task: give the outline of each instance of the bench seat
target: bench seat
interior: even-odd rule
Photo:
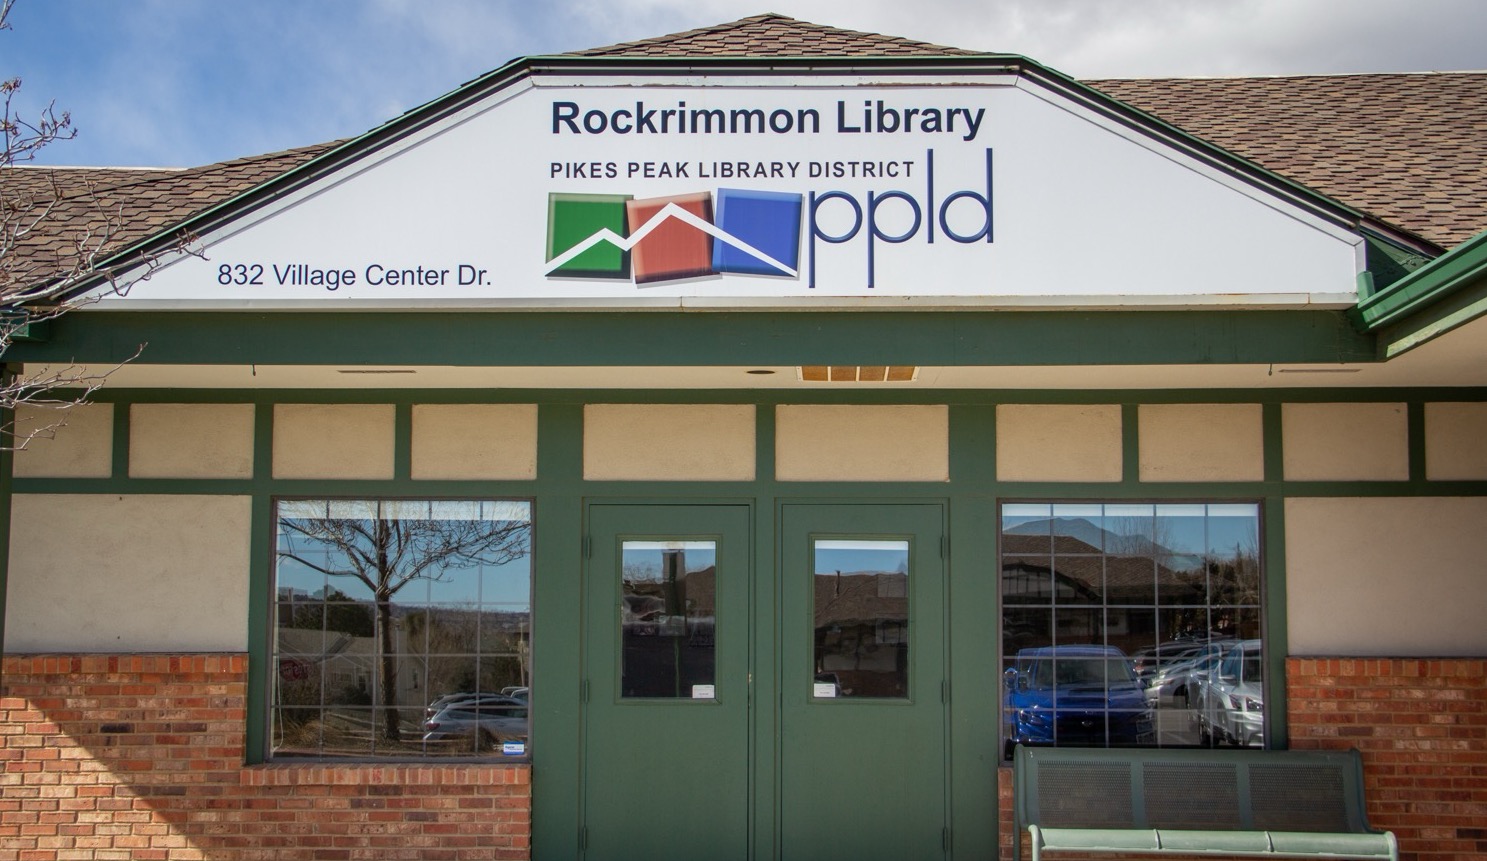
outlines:
[[[1014,818],[1017,834],[1030,833],[1033,861],[1048,852],[1343,859],[1399,859],[1395,835],[1370,828],[1365,815],[1361,755],[1357,752],[1167,749],[1019,748],[1014,754]],[[1021,839],[1016,840],[1014,858],[1021,858]]]
[[[1095,829],[1045,828],[1034,825],[1028,828],[1032,838],[1032,859],[1039,861],[1043,852],[1067,851],[1071,852],[1102,853],[1265,856],[1285,858],[1398,859],[1398,849],[1392,832],[1357,834],[1322,833],[1315,832],[1211,831],[1169,829]]]

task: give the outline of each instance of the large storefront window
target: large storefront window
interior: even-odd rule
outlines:
[[[1001,587],[1003,614],[1003,740],[1008,755],[1015,744],[1079,746],[1150,746],[1263,745],[1263,711],[1259,507],[1255,504],[1008,503],[1001,507]]]
[[[519,757],[527,755],[531,609],[531,505],[523,500],[281,500],[276,505],[275,603],[270,756],[414,758],[485,755]]]

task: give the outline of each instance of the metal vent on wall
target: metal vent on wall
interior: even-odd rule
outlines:
[[[815,382],[912,382],[917,378],[918,366],[802,366],[797,368],[800,381]]]

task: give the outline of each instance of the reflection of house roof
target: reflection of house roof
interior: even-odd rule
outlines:
[[[814,621],[817,628],[832,624],[845,625],[871,623],[886,620],[902,621],[908,618],[907,576],[902,573],[870,572],[855,572],[847,574],[819,575],[814,577]]]
[[[310,628],[277,628],[279,657],[298,658],[310,663],[315,663],[333,658],[342,657],[365,661],[373,659],[377,653],[377,642],[375,637],[354,637],[334,631],[327,632]]]
[[[686,602],[691,616],[696,617],[709,617],[715,615],[716,595],[716,566],[709,567],[689,572],[678,578],[681,599]],[[627,582],[626,587],[630,594],[664,596],[665,585],[660,580],[633,580]]]
[[[1024,582],[1027,574],[1052,575],[1054,584],[1088,600],[1100,600],[1112,604],[1130,603],[1149,604],[1153,602],[1153,591],[1160,584],[1163,602],[1200,603],[1206,601],[1206,580],[1202,569],[1174,569],[1149,556],[1128,556],[1106,555],[1089,544],[1064,536],[1055,542],[1057,555],[1010,555],[1017,551],[1008,550],[1003,558],[1003,582]],[[1016,547],[1020,544],[1012,539],[1023,537],[1008,535],[1006,541]],[[1047,548],[1047,539],[1043,538],[1042,547]]]

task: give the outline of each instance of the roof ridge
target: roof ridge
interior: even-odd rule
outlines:
[[[316,150],[324,150],[347,142],[350,139],[336,139],[329,141],[278,150],[273,152],[247,155],[221,161],[180,169],[186,171],[199,171],[255,163],[268,160],[275,160]]]
[[[727,30],[748,22],[760,22],[772,19],[795,20],[777,13],[761,13],[732,21],[666,34],[570,52],[570,54],[591,56],[611,53],[620,49],[642,46],[661,45],[687,38],[691,38]]]
[[[684,46],[689,42],[697,43],[689,47],[703,54],[723,56],[833,56],[850,47],[856,56],[883,55],[901,55],[909,51],[922,55],[982,55],[986,53],[900,37],[835,27],[797,19],[778,13],[768,12],[742,18],[737,20],[644,39],[570,52],[569,56],[664,56],[660,49]],[[778,32],[765,32],[749,46],[758,50],[729,50],[716,44],[715,37],[735,32],[759,31],[771,25],[777,26]],[[836,40],[838,44],[800,44],[800,39],[791,40],[791,31],[798,37],[810,34],[809,42]],[[879,47],[890,49],[879,52],[872,50]]]
[[[1197,83],[1216,82],[1264,81],[1307,79],[1383,78],[1388,77],[1464,76],[1487,75],[1487,69],[1474,70],[1433,70],[1378,72],[1289,73],[1258,75],[1171,75],[1144,77],[1117,77],[1103,76],[1079,79],[1085,84],[1105,81],[1137,84],[1145,82],[1192,82]]]

